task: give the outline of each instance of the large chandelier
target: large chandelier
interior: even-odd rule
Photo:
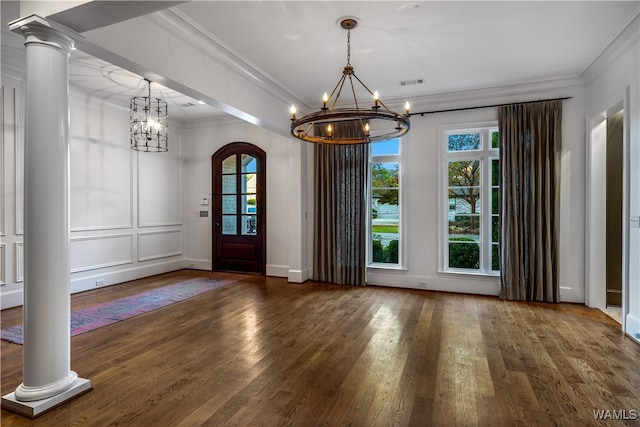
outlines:
[[[298,117],[294,106],[291,107],[291,131],[292,135],[302,140],[315,143],[342,144],[357,144],[388,140],[405,134],[410,130],[409,109],[409,102],[405,104],[404,114],[400,114],[390,110],[379,97],[377,92],[372,92],[356,75],[353,67],[350,63],[350,31],[358,26],[358,21],[354,18],[344,18],[339,21],[341,27],[347,30],[347,63],[339,80],[330,95],[324,94],[322,103],[322,107],[319,111]],[[347,79],[349,84],[354,101],[341,109],[336,106]],[[358,102],[355,81],[366,91],[366,96],[370,96],[373,103],[371,107],[361,108]]]
[[[134,150],[148,152],[164,152],[168,151],[168,125],[167,102],[160,99],[151,97],[151,81],[145,78],[148,85],[148,92],[147,96],[139,97],[133,97],[130,102],[130,134],[131,148]]]

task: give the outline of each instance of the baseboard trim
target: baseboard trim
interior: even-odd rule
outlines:
[[[289,267],[284,265],[275,265],[271,264],[271,265],[267,264],[269,265],[266,265],[266,274],[267,276],[278,277],[288,277],[289,273]]]
[[[185,260],[175,260],[173,261],[163,262],[110,272],[77,278],[72,277],[71,282],[71,294],[75,293],[112,285],[174,271],[186,268]]]
[[[13,290],[0,293],[0,309],[15,307],[23,305],[23,288]]]
[[[210,260],[194,259],[185,259],[184,261],[185,267],[183,268],[193,269],[197,270],[212,271],[212,261]]]
[[[626,333],[633,339],[640,344],[640,319],[634,315],[629,312],[626,317]]]
[[[500,291],[500,283],[498,278],[481,276],[471,279],[455,277],[450,278],[423,276],[415,276],[400,274],[374,272],[369,272],[367,278],[367,285],[414,289],[450,292],[498,296]]]
[[[71,294],[113,285],[120,284],[129,281],[183,269],[188,267],[189,262],[185,260],[175,260],[167,262],[141,266],[96,274],[80,277],[74,277],[74,275],[81,275],[86,272],[71,274],[70,293]],[[0,293],[0,309],[12,308],[23,305],[23,288]]]
[[[288,282],[295,283],[302,283],[308,280],[308,274],[307,270],[293,270],[289,269],[286,277],[288,278]]]

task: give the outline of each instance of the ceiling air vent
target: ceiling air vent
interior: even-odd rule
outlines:
[[[181,107],[192,107],[197,105],[191,102],[186,102],[188,103],[181,104]]]
[[[411,85],[422,84],[424,83],[424,79],[422,78],[418,79],[408,80],[402,81],[401,80],[400,85],[403,86]]]

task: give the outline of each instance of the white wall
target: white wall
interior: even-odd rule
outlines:
[[[640,215],[640,19],[637,15],[629,25],[583,74],[587,82],[586,91],[586,111],[592,119],[621,101],[625,104],[625,143],[628,148],[628,211],[625,213],[631,217]],[[640,340],[640,229],[626,224],[625,229],[628,234],[629,254],[628,261],[629,271],[628,275],[629,291],[627,296],[628,310],[626,321],[626,333]]]
[[[129,121],[128,106],[112,105],[72,89],[70,99],[70,251],[71,291],[78,292],[177,269],[184,266],[183,255],[184,249],[181,205],[183,186],[181,141],[184,130],[179,123],[170,123],[170,149],[168,153],[137,153],[129,148]],[[2,204],[0,212],[3,235],[0,250],[1,308],[22,305],[23,273],[23,241],[22,218],[24,127],[24,93],[22,80],[2,75],[3,130],[2,147]]]
[[[209,197],[211,201],[212,185],[211,156],[219,149],[232,142],[247,142],[255,145],[266,151],[266,166],[267,174],[266,191],[267,195],[266,230],[266,267],[268,275],[289,277],[291,269],[295,268],[296,259],[302,261],[302,253],[291,252],[291,246],[298,246],[301,238],[300,227],[291,223],[292,216],[299,215],[303,206],[299,189],[301,179],[293,169],[301,163],[295,154],[299,151],[298,143],[292,138],[287,138],[236,119],[229,119],[205,121],[190,124],[185,140],[183,162],[184,170],[189,172],[185,175],[183,207],[183,215],[185,223],[187,263],[201,269],[210,270],[212,266],[212,204],[205,206],[201,205],[202,197]],[[205,209],[209,213],[207,217],[199,217],[198,212]]]

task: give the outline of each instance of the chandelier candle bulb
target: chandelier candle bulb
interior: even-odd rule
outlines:
[[[379,108],[379,95],[377,91],[375,91],[373,96],[374,98],[374,108]]]
[[[292,120],[296,120],[296,109],[294,105],[292,105],[290,109],[291,114],[292,116]]]
[[[405,116],[409,116],[410,109],[410,105],[408,101],[405,104]]]
[[[325,110],[327,109],[328,96],[326,92],[323,95],[323,105],[322,109]]]

